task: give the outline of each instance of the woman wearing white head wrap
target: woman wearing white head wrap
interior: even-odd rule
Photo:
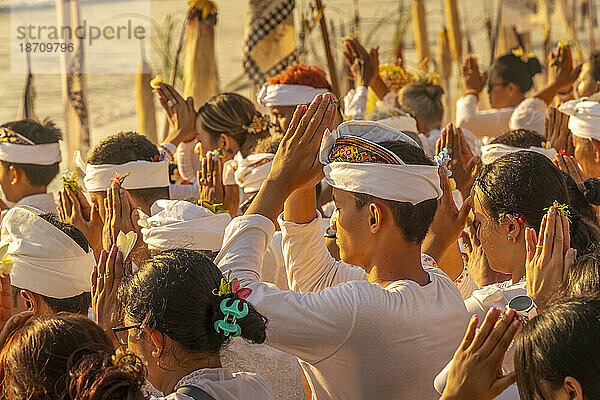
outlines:
[[[600,99],[597,95],[591,98],[584,98],[563,103],[557,111],[569,115],[569,122],[568,127],[573,136],[574,156],[581,166],[585,174],[589,177],[600,177],[600,104],[598,101]]]
[[[90,289],[89,277],[95,264],[95,258],[84,235],[71,225],[62,223],[55,217],[32,208],[21,206],[12,209],[3,214],[0,229],[0,247],[6,252],[2,261],[9,270],[13,287],[19,288],[36,314],[56,313],[61,311],[87,314],[90,303],[89,293]],[[17,312],[27,309],[24,298],[17,296]]]

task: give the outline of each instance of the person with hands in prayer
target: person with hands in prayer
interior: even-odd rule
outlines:
[[[216,261],[223,272],[240,281],[241,286],[254,290],[248,299],[270,320],[266,344],[299,357],[315,398],[436,398],[431,383],[434,376],[450,357],[467,325],[467,314],[456,286],[441,270],[426,265],[434,263],[430,257],[421,257],[421,243],[434,216],[441,193],[439,171],[409,137],[376,122],[348,122],[322,140],[325,130],[331,126],[336,110],[331,96],[326,94],[315,98],[310,107],[299,106],[274,158],[271,171],[245,215],[232,220],[226,231],[222,250]],[[320,216],[316,213],[314,184],[324,176],[333,185],[337,211],[334,217],[342,262],[336,262],[329,254],[319,227]],[[284,252],[290,285],[294,291],[282,291],[260,281],[261,262],[276,222],[282,227]],[[401,176],[410,181],[400,189],[391,187],[386,181],[402,182]],[[285,202],[284,213],[277,222],[277,213]],[[384,177],[385,172],[395,171],[396,178]],[[357,159],[344,159],[344,154],[355,154]],[[445,328],[443,334],[438,328],[441,323]]]

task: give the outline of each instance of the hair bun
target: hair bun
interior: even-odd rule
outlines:
[[[435,84],[425,84],[424,87],[424,91],[426,95],[426,96],[435,101],[439,101],[444,93],[444,92],[443,88],[439,85]]]
[[[525,63],[527,67],[529,74],[530,77],[532,78],[536,75],[542,72],[542,67],[537,57],[533,56],[534,57],[528,58],[528,59]]]

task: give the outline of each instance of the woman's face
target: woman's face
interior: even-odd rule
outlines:
[[[504,228],[503,223],[499,223],[489,216],[490,214],[483,206],[481,200],[482,194],[477,187],[472,191],[473,201],[474,224],[477,236],[480,242],[489,264],[490,268],[495,271],[506,274],[512,274],[513,268],[511,257],[507,257],[506,252],[508,248],[507,235]]]
[[[202,128],[198,120],[197,119],[196,126],[196,138],[198,142],[196,149],[200,151],[200,155],[204,155],[208,152],[216,150],[219,146],[218,145],[218,141],[213,138],[207,131]]]
[[[489,74],[487,85],[488,85],[488,92],[489,100],[491,107],[495,109],[499,109],[513,106],[511,99],[512,95],[509,85],[502,80],[495,72],[493,68]]]

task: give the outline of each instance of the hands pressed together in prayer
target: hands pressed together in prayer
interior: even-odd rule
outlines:
[[[59,217],[63,222],[71,224],[81,231],[86,237],[95,253],[98,254],[102,247],[103,240],[102,236],[103,224],[98,208],[94,203],[90,205],[84,194],[80,191],[76,193],[70,188],[65,187],[57,193],[59,193],[59,202],[58,211]]]
[[[363,86],[368,86],[371,82],[378,74],[378,48],[376,47],[371,49],[370,53],[367,52],[357,39],[352,39],[344,41],[344,49],[343,54],[351,73],[356,88]]]
[[[196,130],[195,126],[196,116],[193,97],[189,97],[185,99],[177,92],[173,86],[161,82],[159,88],[156,90],[159,96],[159,102],[166,112],[167,118],[170,128],[170,132],[165,141],[177,145],[182,142],[188,142],[193,141],[196,137]]]
[[[480,72],[476,57],[468,53],[461,67],[461,78],[465,94],[475,94],[477,95],[483,91],[488,77],[488,71]]]
[[[559,111],[554,107],[549,107],[548,112],[548,116],[545,120],[545,129],[544,136],[551,146],[558,151],[563,150],[566,154],[573,155],[574,153],[574,148],[572,134],[568,127],[569,120],[569,116]]]

